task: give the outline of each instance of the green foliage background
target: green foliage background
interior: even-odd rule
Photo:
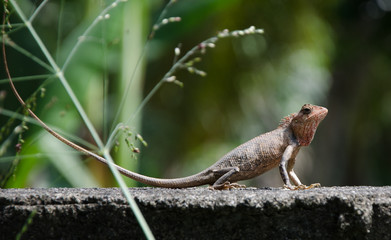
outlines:
[[[179,0],[168,9],[167,16],[180,16],[182,21],[161,27],[152,40],[148,40],[148,35],[166,2],[158,0],[142,1],[130,0],[111,11],[108,19],[99,23],[88,36],[71,60],[65,74],[92,122],[105,143],[117,121],[113,123],[128,82],[135,71],[135,76],[125,104],[120,110],[119,120],[124,121],[135,110],[142,100],[170,68],[174,57],[174,49],[181,42],[181,54],[225,28],[230,30],[243,29],[253,25],[264,29],[265,34],[220,40],[214,49],[209,49],[197,67],[207,72],[206,78],[191,74],[184,70],[175,76],[184,83],[184,89],[172,84],[165,84],[130,125],[132,132],[141,134],[148,143],[148,147],[138,146],[142,153],[136,154],[128,149],[123,139],[118,140],[120,149],[114,159],[125,167],[147,175],[159,177],[176,177],[189,175],[207,167],[236,146],[261,133],[274,129],[282,117],[299,110],[304,103],[311,103],[328,107],[329,114],[321,125],[310,148],[303,148],[296,165],[297,173],[304,183],[320,182],[324,185],[386,185],[391,183],[391,162],[387,151],[391,141],[391,54],[390,3],[386,1],[253,1],[227,0]],[[40,127],[29,124],[29,130],[23,133],[24,143],[20,154],[22,158],[7,187],[110,186],[116,185],[107,167],[90,160],[81,161],[82,157],[44,132]],[[61,66],[82,33],[110,1],[49,1],[32,23],[57,62]],[[76,138],[84,139],[84,144],[94,149],[95,144],[59,81],[54,78],[34,80],[27,78],[16,85],[26,99],[45,81],[45,96],[37,99],[36,113],[48,123]],[[48,74],[47,70],[10,47],[6,47],[12,77]],[[13,41],[41,59],[45,59],[34,40],[25,28],[8,35]],[[0,107],[13,111],[19,107],[5,80],[0,81],[0,91],[7,97],[0,99]],[[278,171],[274,170],[252,181],[253,186],[282,186]],[[1,174],[6,172],[15,154],[14,145],[18,142],[16,137],[0,159]],[[32,14],[39,1],[18,1],[27,15]],[[0,126],[5,126],[11,117],[1,112]],[[21,22],[12,12],[10,23]],[[3,131],[2,143],[11,135]],[[0,79],[6,78],[2,69]],[[128,181],[129,186],[137,184],[132,181]]]

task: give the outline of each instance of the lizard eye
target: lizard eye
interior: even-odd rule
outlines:
[[[302,110],[303,114],[310,114],[311,113],[311,109],[309,108],[305,108]]]

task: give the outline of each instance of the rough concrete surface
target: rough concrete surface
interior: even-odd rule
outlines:
[[[210,190],[206,188],[173,189],[151,188],[131,188],[130,192],[135,198],[153,233],[157,239],[391,239],[391,187],[327,187],[317,189],[292,191],[273,188],[263,189],[252,188],[223,191]],[[131,210],[119,188],[91,188],[85,189],[53,188],[51,189],[0,189],[0,239],[14,239],[17,234],[21,232],[31,212],[36,211],[31,223],[23,234],[22,239],[141,239],[145,238]]]

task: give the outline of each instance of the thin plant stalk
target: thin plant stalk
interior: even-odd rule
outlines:
[[[44,68],[53,73],[54,73],[53,68],[49,65],[31,53],[25,49],[21,47],[15,43],[11,41],[10,42],[5,35],[6,44],[14,49],[32,60],[43,67]]]
[[[36,75],[28,76],[16,77],[12,80],[15,82],[22,81],[29,81],[43,79],[47,79],[53,77],[53,75],[45,74],[41,74],[43,75]],[[0,79],[0,84],[8,82],[7,83],[10,81],[7,79]]]
[[[99,149],[94,145],[83,139],[72,134],[67,133],[62,130],[50,125],[48,125],[50,128],[71,140],[77,143],[87,147],[95,151],[99,151]],[[0,108],[0,114],[12,118],[18,119],[25,122],[39,126],[40,126],[39,122],[34,119],[34,118],[27,116],[2,108],[1,110]]]
[[[206,76],[206,73],[193,68],[187,67],[187,64],[194,56],[199,53],[203,54],[207,48],[214,48],[217,41],[222,38],[233,37],[238,37],[246,35],[255,34],[262,34],[264,29],[256,29],[253,25],[247,29],[231,31],[231,32],[226,29],[221,32],[216,36],[209,38],[199,44],[195,46],[190,50],[182,57],[176,61],[179,56],[175,56],[175,60],[172,67],[170,69],[160,80],[154,87],[147,95],[140,104],[133,114],[129,117],[125,123],[121,123],[117,124],[116,128],[112,131],[107,142],[105,149],[110,149],[113,147],[114,143],[119,131],[122,127],[130,124],[149,101],[161,87],[164,83],[169,82],[175,82],[176,78],[174,75],[178,70],[186,68],[189,70],[187,71],[195,72],[202,76]]]
[[[35,18],[46,4],[49,0],[44,0],[33,13],[30,17],[29,20],[29,22],[33,22]]]
[[[103,148],[103,144],[96,130],[89,119],[79,101],[69,84],[64,75],[64,73],[58,66],[54,60],[44,44],[39,36],[36,32],[30,21],[29,22],[19,6],[14,0],[10,0],[14,8],[28,29],[40,48],[54,70],[55,74],[59,79],[75,106],[87,127],[89,131],[99,148]]]
[[[82,42],[83,44],[84,39],[89,33],[101,20],[105,19],[106,14],[113,8],[117,6],[119,2],[126,2],[123,0],[117,0],[111,4],[102,11],[94,20],[79,38],[77,42],[66,59],[61,69],[64,73],[74,55],[81,45]]]

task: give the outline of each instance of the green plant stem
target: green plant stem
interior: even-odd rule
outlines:
[[[59,62],[59,56],[61,40],[62,27],[64,6],[65,3],[63,2],[66,0],[61,0],[59,14],[57,32],[56,49],[56,61]],[[30,20],[31,22],[31,17]]]
[[[145,105],[163,84],[179,70],[184,68],[187,61],[189,61],[192,56],[200,52],[203,53],[202,50],[212,46],[214,47],[216,42],[221,38],[234,37],[242,36],[246,35],[259,33],[263,33],[263,29],[257,29],[253,26],[244,30],[237,30],[230,32],[224,33],[220,35],[209,38],[205,40],[199,44],[195,46],[190,50],[182,57],[178,61],[174,62],[173,66],[171,68],[147,95],[136,110],[131,117],[129,117],[125,124],[126,125],[133,121],[136,116],[141,110]],[[114,135],[118,133],[113,132]]]
[[[207,48],[214,47],[217,41],[222,38],[233,37],[237,37],[252,34],[258,34],[263,33],[263,29],[256,29],[253,25],[249,28],[244,30],[237,30],[230,32],[226,30],[216,36],[209,38],[199,44],[195,46],[190,50],[182,57],[178,61],[174,61],[172,66],[168,72],[167,72],[147,95],[140,104],[133,114],[129,117],[125,123],[119,123],[116,127],[112,132],[106,144],[105,149],[111,149],[118,134],[118,132],[121,128],[123,126],[129,125],[135,118],[152,97],[160,88],[164,84],[162,83],[168,82],[169,77],[173,77],[176,72],[180,69],[186,68],[186,62],[190,60],[192,56],[198,53],[202,53]],[[175,56],[175,60],[176,58],[179,56]],[[174,2],[173,0],[169,3]]]
[[[109,152],[110,151],[104,150],[103,155],[106,159],[108,163],[108,165],[112,172],[119,185],[122,190],[124,195],[131,207],[135,216],[141,227],[147,239],[154,239],[154,237],[148,225],[137,204],[134,199],[131,195],[127,188],[127,187],[122,177],[114,165],[114,163]]]
[[[122,0],[117,0],[111,4],[102,11],[94,20],[84,32],[78,39],[77,42],[66,59],[62,67],[62,71],[65,72],[67,67],[68,67],[70,61],[76,52],[79,48],[81,44],[92,29],[96,26],[98,22],[105,18],[105,16],[112,8],[116,7],[118,3],[123,2],[125,2]]]
[[[38,7],[30,17],[29,20],[29,22],[33,22],[35,18],[41,10],[46,4],[48,1],[49,0],[44,0]]]
[[[44,158],[51,157],[55,157],[62,154],[68,154],[81,155],[83,154],[77,151],[72,152],[66,151],[57,151],[59,152],[51,153],[42,153],[28,154],[18,155],[18,157],[20,160],[33,159]],[[4,163],[12,161],[15,159],[15,156],[7,156],[5,157],[0,157],[0,163]]]
[[[19,27],[23,27],[26,25],[22,23],[13,23],[15,24],[11,24],[11,27],[7,24],[0,24],[0,28],[4,28],[2,27],[7,28],[11,28],[12,26],[12,28]]]
[[[37,212],[37,210],[33,209],[35,210],[32,210],[29,216],[26,220],[25,223],[20,231],[17,235],[15,239],[18,240],[20,240],[23,234],[27,231],[29,226],[32,224],[33,220],[34,217]]]
[[[14,83],[15,82],[22,81],[26,81],[42,79],[47,79],[51,77],[53,77],[53,75],[49,74],[43,74],[41,75],[35,75],[29,76],[17,77],[13,78]],[[0,79],[0,84],[7,83],[10,81],[7,79]]]
[[[105,149],[111,149],[114,144],[115,140],[116,137],[121,126],[130,124],[144,107],[166,81],[166,79],[173,75],[177,70],[181,69],[186,61],[190,59],[190,57],[196,53],[200,48],[199,49],[200,44],[196,46],[195,46],[189,51],[172,66],[171,68],[164,76],[154,87],[147,95],[140,104],[135,111],[127,120],[125,123],[119,123],[110,135],[106,145]],[[218,37],[212,37],[202,42],[201,44],[211,43],[215,43],[218,39]]]
[[[63,71],[61,71],[44,44],[41,39],[36,32],[32,25],[30,21],[28,21],[26,17],[15,0],[9,0],[18,14],[30,32],[40,48],[43,53],[49,62],[54,71],[56,75],[59,79],[74,104],[76,108],[83,120],[89,130],[89,131],[99,148],[102,149],[104,145],[103,144],[96,130],[89,119],[80,103],[69,84],[64,75]]]
[[[2,156],[6,151],[11,144],[14,139],[22,132],[22,128],[21,124],[14,128],[14,129],[10,135],[6,138],[0,146],[0,156]]]
[[[46,69],[51,72],[54,73],[53,68],[49,65],[31,53],[25,49],[21,47],[14,42],[10,41],[7,40],[9,39],[4,39],[6,40],[6,44],[32,60]]]
[[[178,1],[176,0],[170,0],[163,9],[161,13],[154,24],[151,31],[149,35],[149,39],[152,39],[154,37],[155,33],[158,29],[155,29],[154,25],[155,26],[161,22],[167,13],[169,7],[176,2]]]
[[[28,123],[40,126],[40,123],[33,118],[6,109],[0,108],[0,115],[8,116],[10,118],[14,118],[28,122]],[[73,141],[83,145],[95,151],[99,151],[96,146],[83,139],[76,136],[75,135],[64,132],[64,131],[50,125],[47,125],[51,128],[57,132],[61,133],[60,134],[65,136]]]
[[[106,34],[106,24],[104,23],[102,24],[101,25],[101,33],[102,39],[100,42],[102,49],[103,59],[102,57],[103,75],[102,73],[103,79],[103,106],[102,113],[103,125],[102,123],[103,129],[103,141],[105,142],[107,139],[108,118],[109,106],[108,100],[109,92],[109,79],[107,65],[108,67],[108,56],[107,43],[104,37]]]
[[[131,86],[138,69],[141,64],[142,60],[143,56],[144,58],[146,48],[148,44],[148,41],[147,41],[139,58],[133,71],[129,81],[128,82],[125,89],[126,89],[121,99],[120,106],[119,104],[118,110],[113,120],[113,123],[117,122],[118,118],[120,117],[121,111],[121,110],[126,102],[127,97]],[[111,132],[115,131],[117,128],[117,127],[113,130],[112,128]],[[110,137],[112,137],[111,134]],[[107,143],[106,146],[107,148]]]

